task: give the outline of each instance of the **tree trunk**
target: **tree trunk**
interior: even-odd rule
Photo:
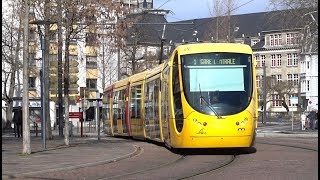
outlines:
[[[57,124],[59,124],[59,136],[62,137],[63,135],[63,125],[62,127],[63,121],[63,108],[62,84],[62,45],[63,47],[62,38],[62,0],[59,0],[58,3],[59,3],[58,12],[60,20],[58,22],[58,120]]]
[[[52,134],[51,126],[50,113],[49,93],[49,76],[50,72],[49,67],[49,59],[50,37],[50,24],[46,23],[48,24],[45,24],[45,45],[44,64],[44,88],[44,92],[43,96],[44,100],[45,116],[46,124],[45,123],[46,129],[46,139],[53,139]],[[45,17],[46,21],[50,21],[50,12],[50,1],[46,0],[45,3]]]
[[[65,115],[64,132],[64,139],[65,145],[69,145],[69,122],[69,54],[70,36],[70,26],[68,12],[66,12],[67,21],[66,24],[66,30],[65,49],[65,54],[64,73],[64,95]]]
[[[23,121],[23,148],[22,153],[25,154],[31,154],[30,139],[30,132],[29,111],[29,84],[28,80],[29,76],[28,65],[29,65],[28,58],[28,49],[29,45],[28,41],[29,35],[29,7],[28,0],[25,1],[24,18],[24,23],[23,21],[24,29],[23,50],[23,97],[22,101]]]

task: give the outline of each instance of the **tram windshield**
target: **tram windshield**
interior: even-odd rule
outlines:
[[[232,53],[204,53],[202,54],[194,54],[181,56],[183,81],[184,93],[189,104],[196,110],[202,113],[214,115],[218,116],[235,114],[245,109],[249,104],[252,94],[252,59],[250,54]]]

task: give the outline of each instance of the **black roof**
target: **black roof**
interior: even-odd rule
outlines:
[[[140,35],[139,41],[140,45],[145,43],[150,44],[160,45],[162,32],[164,24],[166,23],[165,38],[166,39],[165,43],[180,43],[183,41],[195,41],[197,37],[199,41],[210,41],[216,37],[217,22],[223,22],[223,19],[228,17],[219,17],[195,19],[168,23],[164,16],[164,15],[145,13],[141,13],[128,16],[129,18],[133,18],[137,20],[137,23],[133,26]],[[254,13],[247,14],[233,15],[230,17],[231,31],[230,33],[233,38],[244,38],[248,41],[252,37],[256,37],[263,36],[264,33],[272,31],[283,31],[297,29],[301,29],[306,20],[298,16],[295,16],[293,13],[297,14],[297,11],[287,10],[283,10],[279,11],[275,11]],[[310,11],[310,9],[299,9],[299,15]],[[220,35],[227,35],[225,31],[226,30],[220,29]],[[221,23],[218,25],[221,27]],[[259,44],[255,45],[258,47]]]

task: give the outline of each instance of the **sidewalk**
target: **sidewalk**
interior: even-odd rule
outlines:
[[[257,132],[257,137],[290,137],[309,138],[307,137],[314,138],[318,138],[318,129],[312,130],[301,130],[301,126],[299,122],[294,122],[294,124],[291,123],[293,122],[268,122],[265,124],[259,122]]]
[[[55,135],[53,140],[46,140],[46,149],[43,148],[43,142],[41,137],[31,137],[31,155],[22,155],[22,138],[17,138],[10,136],[12,137],[2,137],[2,179],[11,179],[17,177],[21,177],[42,172],[42,173],[55,171],[72,169],[116,161],[128,157],[135,155],[139,150],[139,148],[133,144],[131,140],[116,138],[102,136],[99,142],[96,137],[80,137],[78,136],[70,138],[70,146],[68,147],[64,145],[64,138]]]

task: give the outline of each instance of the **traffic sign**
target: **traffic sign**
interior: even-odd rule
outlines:
[[[83,117],[83,113],[81,112],[69,112],[69,118],[82,118]]]

